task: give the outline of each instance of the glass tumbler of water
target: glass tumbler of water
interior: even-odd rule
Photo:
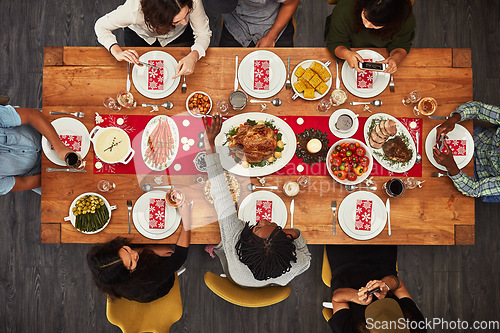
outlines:
[[[228,106],[228,102],[223,100],[217,103],[218,111],[219,109],[219,114],[223,115],[227,115],[229,112]]]
[[[106,97],[103,101],[104,106],[111,110],[116,112],[120,111],[121,107],[114,98],[110,97]]]
[[[115,183],[106,180],[102,180],[98,182],[97,187],[99,191],[104,192],[112,192],[115,188],[116,187]]]
[[[327,112],[332,106],[333,104],[332,100],[329,96],[328,98],[324,98],[318,103],[317,108],[318,112],[323,113]]]
[[[417,103],[421,98],[421,94],[416,90],[411,91],[408,96],[404,97],[402,101],[403,105],[407,106],[413,104]]]

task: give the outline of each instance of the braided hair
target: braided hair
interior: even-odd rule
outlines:
[[[297,262],[297,257],[292,236],[285,233],[280,226],[275,228],[269,236],[265,239],[258,236],[253,232],[254,226],[250,227],[247,221],[236,245],[237,253],[241,262],[248,266],[255,279],[260,281],[278,277],[289,271],[291,267],[291,262]]]

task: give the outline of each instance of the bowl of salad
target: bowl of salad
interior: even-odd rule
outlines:
[[[354,185],[362,182],[370,175],[373,165],[373,159],[367,146],[361,141],[354,139],[343,139],[338,141],[329,149],[326,160],[328,171],[334,180],[345,185]]]

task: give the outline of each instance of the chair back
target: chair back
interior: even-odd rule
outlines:
[[[109,321],[113,324],[121,328],[124,333],[132,333],[147,332],[162,333],[169,332],[171,325],[179,320],[182,316],[182,303],[180,291],[180,287],[177,274],[175,276],[175,282],[169,293],[161,298],[149,303],[140,303],[135,301],[131,301],[124,298],[112,299],[108,297],[106,314]]]
[[[332,279],[331,268],[328,259],[326,248],[326,246],[324,246],[323,256],[322,271],[322,279],[324,283],[327,287],[331,287],[331,277]]]
[[[289,296],[291,289],[289,286],[278,286],[255,288],[248,288],[242,287],[225,278],[210,272],[205,272],[204,279],[205,283],[210,290],[223,299],[233,304],[244,307],[264,307],[278,303],[284,300]]]

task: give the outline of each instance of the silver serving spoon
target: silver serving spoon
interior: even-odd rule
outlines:
[[[377,187],[375,186],[365,187],[353,185],[345,185],[346,190],[349,191],[354,191],[356,189],[364,189],[373,190],[377,190]]]
[[[274,186],[262,187],[257,186],[252,183],[248,183],[246,187],[248,191],[254,191],[256,189],[266,189],[277,190],[278,188],[278,186]]]
[[[141,187],[142,190],[146,192],[148,192],[154,189],[171,189],[175,186],[170,185],[160,186],[152,186],[152,185],[148,183],[144,183]]]
[[[252,99],[251,98],[250,103],[270,103],[274,106],[279,106],[283,103],[282,102],[279,98],[274,98],[274,99],[270,101],[260,100]]]
[[[167,109],[168,110],[172,109],[174,105],[173,104],[173,103],[168,101],[163,104],[158,105],[156,104],[142,104],[142,107],[148,107],[157,106],[161,106]]]
[[[417,132],[416,135],[416,149],[417,151],[415,163],[418,164],[420,164],[422,161],[422,156],[418,153],[419,145],[418,147],[419,143],[419,132]]]
[[[380,99],[376,99],[371,102],[350,102],[351,105],[361,105],[370,104],[376,107],[380,107],[383,104],[381,100]]]

